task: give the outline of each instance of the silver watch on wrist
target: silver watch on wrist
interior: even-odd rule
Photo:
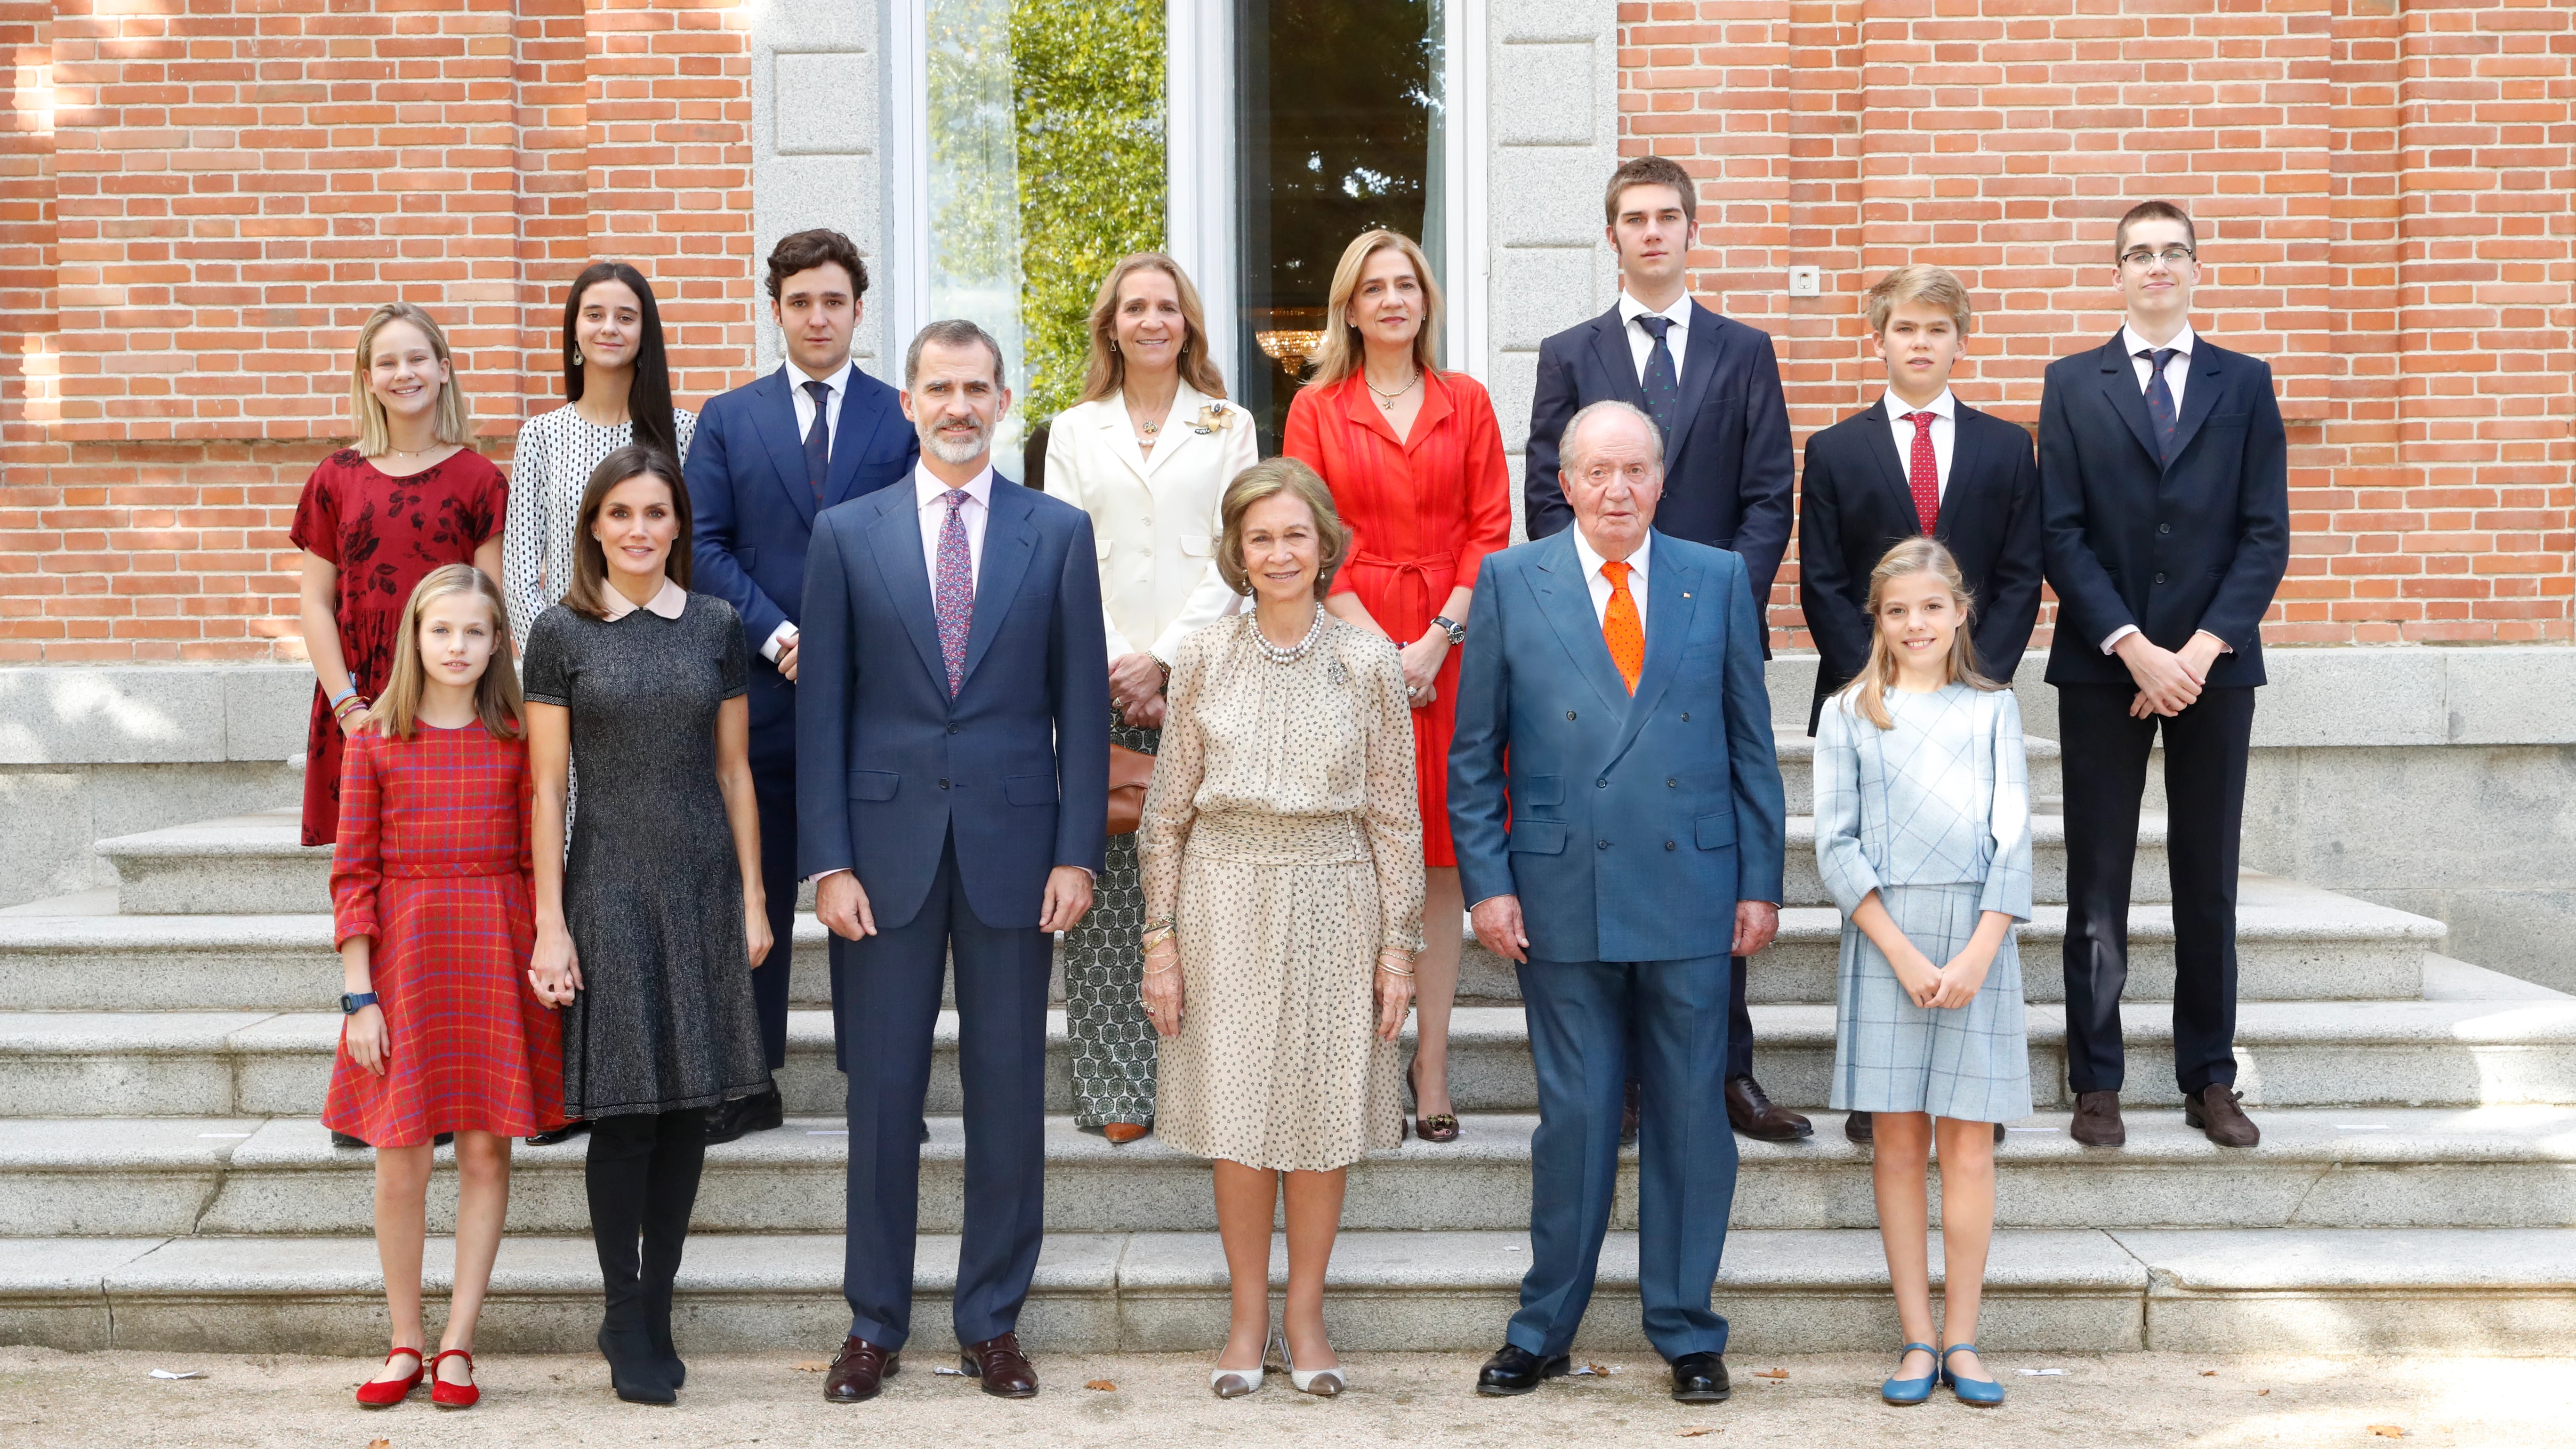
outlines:
[[[1432,627],[1439,629],[1446,635],[1452,647],[1462,646],[1466,637],[1466,630],[1463,625],[1444,616],[1437,616],[1431,622]]]

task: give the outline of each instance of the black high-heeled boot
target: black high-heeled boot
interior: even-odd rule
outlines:
[[[686,1365],[677,1353],[672,1330],[675,1279],[681,1263],[703,1167],[707,1112],[700,1109],[663,1114],[643,1202],[641,1282],[647,1337],[659,1371],[674,1389],[685,1386]]]
[[[650,1116],[603,1118],[593,1124],[586,1164],[586,1183],[595,1247],[602,1272],[605,1308],[596,1344],[609,1363],[613,1389],[622,1401],[668,1405],[676,1401],[676,1391],[653,1349],[638,1245],[658,1120]]]

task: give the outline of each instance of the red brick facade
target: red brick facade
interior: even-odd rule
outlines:
[[[2284,642],[2570,640],[2576,594],[2576,7],[2550,0],[1648,0],[1620,5],[1622,148],[1675,155],[1703,179],[1709,201],[1697,289],[1779,337],[1799,436],[1864,402],[1880,373],[1863,346],[1855,293],[1900,260],[1939,260],[1967,276],[1982,306],[1962,395],[2030,420],[2043,365],[2116,326],[2108,223],[2132,198],[2167,195],[2194,210],[2207,260],[2198,321],[2215,340],[2273,359],[2291,424],[2297,552],[2268,636]],[[740,381],[751,347],[750,55],[740,0],[0,0],[10,99],[0,165],[0,663],[293,657],[298,651],[285,523],[312,459],[345,430],[347,339],[370,306],[396,293],[429,304],[452,328],[488,448],[505,455],[515,422],[554,399],[560,286],[591,255],[634,257],[657,282],[684,402]],[[1780,268],[1823,266],[1826,297],[1786,299]],[[1784,571],[1772,622],[1795,643],[1795,572]]]

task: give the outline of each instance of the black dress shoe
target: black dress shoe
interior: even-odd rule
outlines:
[[[1724,1084],[1725,1103],[1733,1130],[1756,1140],[1782,1142],[1804,1139],[1812,1134],[1812,1124],[1806,1117],[1772,1103],[1758,1082],[1749,1075],[1730,1078]]]
[[[1848,1141],[1860,1145],[1871,1145],[1874,1139],[1874,1130],[1871,1112],[1863,1110],[1855,1110],[1847,1113],[1845,1121],[1845,1134]]]
[[[591,1125],[586,1119],[575,1118],[564,1123],[561,1127],[533,1134],[524,1139],[530,1146],[548,1146],[568,1141],[588,1133]]]
[[[355,1135],[335,1130],[330,1133],[332,1147],[344,1149],[366,1149],[371,1145]]]
[[[1639,1080],[1631,1079],[1625,1082],[1620,1133],[1621,1145],[1634,1145],[1638,1140],[1641,1117],[1642,1088]]]
[[[919,1142],[923,1144],[929,1143],[931,1139],[931,1131],[925,1118],[920,1124],[919,1137]]]
[[[1729,1376],[1721,1355],[1713,1351],[1685,1354],[1671,1363],[1673,1386],[1671,1396],[1677,1402],[1695,1404],[1724,1402],[1732,1394]]]
[[[732,1142],[749,1132],[779,1128],[783,1122],[783,1101],[774,1083],[766,1092],[723,1102],[706,1118],[705,1139],[708,1146]]]
[[[1570,1371],[1570,1355],[1557,1355],[1543,1359],[1513,1345],[1507,1344],[1482,1365],[1476,1385],[1478,1394],[1490,1396],[1517,1396],[1533,1392],[1543,1380],[1564,1375]]]

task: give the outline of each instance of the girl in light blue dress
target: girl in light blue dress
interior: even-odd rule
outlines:
[[[2033,1111],[2015,923],[2031,916],[2031,850],[2023,736],[2015,696],[1977,671],[1967,623],[1972,603],[1950,552],[1929,536],[1899,542],[1873,570],[1868,604],[1875,627],[1868,666],[1822,710],[1815,754],[1816,847],[1822,876],[1843,914],[1833,1109],[1874,1114],[1874,1195],[1906,1349],[1897,1373],[1881,1386],[1888,1403],[1921,1403],[1943,1382],[1966,1404],[2000,1404],[2002,1386],[1984,1375],[1973,1345],[1993,1218],[1995,1125]],[[1926,1157],[1937,1140],[1943,1192],[1945,1348],[1936,1354],[1928,1282]]]

